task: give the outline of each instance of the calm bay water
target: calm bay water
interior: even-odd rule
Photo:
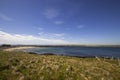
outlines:
[[[24,49],[21,51],[32,52],[40,54],[44,54],[51,53],[61,55],[75,56],[90,57],[98,56],[99,57],[111,57],[120,58],[120,48],[116,48],[104,47],[38,47],[29,49]]]

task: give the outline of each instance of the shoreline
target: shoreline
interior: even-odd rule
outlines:
[[[74,56],[61,54],[49,53],[41,53],[31,52],[27,52],[25,53],[32,54],[45,55],[53,55],[66,56],[72,57],[85,58],[99,58],[112,59],[119,59],[115,57],[108,57],[102,56],[104,57],[96,56]],[[15,51],[19,52],[23,52],[25,51],[20,51],[18,50],[25,49],[35,48],[37,47],[25,46],[19,46],[17,47],[11,47],[4,49],[3,50],[3,51],[7,51],[10,52],[14,51],[17,52]]]
[[[24,49],[37,48],[35,47],[11,47],[13,48],[2,49],[5,51],[12,51]]]
[[[55,53],[51,53],[47,52],[48,53],[43,53],[31,52],[27,52],[25,53],[33,54],[46,55],[53,55],[66,56],[74,57],[83,58],[99,58],[112,59],[118,59],[119,58],[120,59],[119,57],[115,57],[111,56],[112,57],[106,56],[83,56],[69,55],[59,54]],[[15,46],[13,47],[8,47],[4,49],[1,50],[10,52],[14,51],[15,52],[25,52],[23,51],[19,51],[23,49],[37,48],[37,45],[36,47],[34,46]]]

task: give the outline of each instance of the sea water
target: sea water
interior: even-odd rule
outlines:
[[[33,52],[39,54],[46,54],[50,53],[58,55],[64,55],[71,56],[86,57],[92,57],[96,56],[101,57],[109,57],[120,58],[120,48],[108,47],[85,47],[71,46],[68,47],[66,46],[62,47],[39,47],[27,49],[23,49],[22,51],[29,52]]]

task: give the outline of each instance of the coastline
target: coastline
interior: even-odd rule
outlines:
[[[78,56],[78,55],[57,54],[58,53],[44,52],[45,53],[33,52],[33,51],[30,51],[26,53],[29,53],[29,54],[39,54],[39,55],[60,55],[60,56],[70,56],[70,57],[78,57],[78,58],[96,58],[96,57],[99,57],[99,58],[106,58],[106,59],[118,59],[119,57],[113,57],[113,56],[96,56],[97,55],[93,56],[93,55],[83,55],[83,56],[82,55],[81,56]],[[8,52],[26,52],[26,51],[22,51],[22,48],[24,50],[24,49],[37,48],[38,46],[12,46],[12,47],[7,47],[0,50],[3,50],[3,51],[8,51]],[[40,47],[40,46],[39,46]],[[42,47],[41,47],[42,48]]]
[[[27,47],[24,46],[20,47],[15,47],[4,49],[4,51],[12,51],[24,49],[36,48],[34,47]]]

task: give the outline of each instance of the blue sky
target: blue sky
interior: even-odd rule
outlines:
[[[0,44],[8,43],[11,44],[109,44],[120,45],[120,4],[119,6],[120,1],[118,0],[0,0]]]

